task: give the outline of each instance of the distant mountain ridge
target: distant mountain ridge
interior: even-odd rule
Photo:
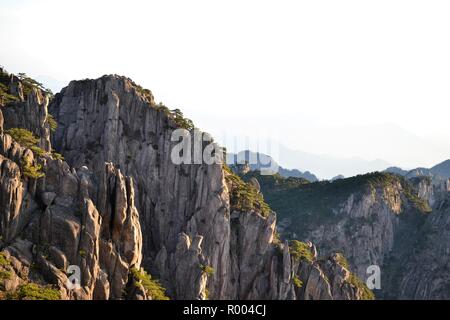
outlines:
[[[450,159],[436,165],[430,169],[432,173],[436,174],[445,178],[450,178]]]
[[[430,168],[426,168],[420,167],[410,170],[405,170],[401,168],[397,167],[390,167],[383,171],[396,174],[409,178],[421,176],[439,177],[445,179],[450,178],[450,159],[442,162]]]
[[[338,175],[332,178],[330,181],[334,181],[338,180],[345,179],[345,176],[344,176],[340,174],[341,175]]]
[[[447,268],[450,249],[448,240],[450,236],[449,221],[450,190],[448,182],[440,178],[423,176],[408,178],[398,174],[383,172],[374,172],[348,178],[311,183],[295,178],[284,178],[279,175],[261,175],[256,171],[251,171],[242,176],[245,181],[257,180],[265,200],[276,212],[279,220],[278,229],[283,240],[294,238],[315,243],[321,253],[336,249],[347,257],[348,263],[361,278],[365,276],[369,266],[377,265],[384,271],[381,281],[381,288],[376,290],[377,298],[388,299],[449,299],[450,269]],[[445,163],[437,166],[438,169],[445,169]],[[391,168],[398,172],[403,172],[398,168]]]
[[[349,177],[370,172],[381,171],[390,166],[390,163],[382,159],[368,160],[358,157],[341,158],[324,154],[314,154],[297,150],[292,150],[284,146],[280,146],[279,151],[279,161],[285,166],[289,168],[298,168],[311,171],[320,179],[330,179],[338,175]]]
[[[287,177],[302,178],[312,182],[318,181],[317,176],[312,173],[308,171],[303,172],[297,169],[288,169],[284,168],[277,163],[271,156],[262,153],[254,152],[249,150],[245,150],[240,152],[236,154],[231,153],[227,154],[227,157],[226,161],[228,165],[234,165],[248,163],[249,165],[249,169],[253,171],[255,170],[270,169],[274,171],[274,173],[279,173],[282,177],[289,178]]]

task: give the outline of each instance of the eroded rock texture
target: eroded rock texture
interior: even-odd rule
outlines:
[[[176,141],[171,141],[172,132],[180,126],[162,105],[156,105],[151,94],[126,78],[113,75],[94,80],[73,81],[48,103],[48,98],[38,88],[20,101],[3,106],[0,115],[0,247],[14,267],[6,289],[12,291],[23,282],[32,281],[42,285],[51,284],[60,291],[63,299],[155,299],[133,275],[142,267],[165,286],[169,297],[179,299],[360,299],[364,290],[348,280],[349,271],[334,258],[325,261],[294,259],[289,252],[289,247],[274,240],[276,219],[275,213],[264,216],[257,210],[242,212],[231,209],[229,186],[226,181],[228,173],[221,164],[173,164],[170,155]],[[48,153],[38,157],[7,135],[3,128],[26,128],[41,138],[38,145]],[[66,284],[68,278],[67,267],[77,265],[81,271],[81,290],[68,290]],[[37,179],[24,174],[24,163],[40,165],[45,176]],[[53,134],[50,129],[49,113],[59,125]],[[54,148],[66,159],[58,159],[49,152]]]
[[[294,214],[284,216],[283,229],[285,233],[316,244],[320,253],[328,255],[336,251],[342,252],[348,259],[350,267],[362,280],[373,273],[367,270],[374,266],[379,266],[381,273],[381,286],[376,292],[379,298],[402,299],[450,299],[450,270],[449,266],[450,256],[450,216],[448,179],[436,176],[416,176],[412,178],[405,178],[395,175],[383,173],[378,173],[347,179],[343,182],[325,183],[309,194],[311,198],[322,196],[305,210],[303,203],[295,203],[295,199],[287,198],[298,211]],[[317,218],[311,218],[303,225],[299,224],[300,217],[305,220],[310,217],[310,212],[315,213]],[[329,206],[324,211],[320,201],[331,198],[335,200],[327,202]],[[291,193],[298,196],[309,187],[301,187]],[[327,191],[331,189],[340,193],[339,197]],[[282,197],[284,191],[280,189],[276,195]],[[332,186],[337,183],[341,188]]]

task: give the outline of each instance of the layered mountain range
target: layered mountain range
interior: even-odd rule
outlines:
[[[450,178],[450,160],[446,160],[430,168],[423,168],[421,167],[410,170],[405,170],[398,167],[389,167],[384,171],[387,172],[393,173],[410,178],[423,176],[427,176],[432,177],[436,180],[437,179],[446,179]]]
[[[224,164],[173,164],[170,153],[177,142],[172,139],[173,130],[184,128],[188,134],[194,134],[191,122],[184,118],[179,110],[170,110],[164,105],[155,103],[152,93],[125,77],[112,75],[72,82],[54,96],[35,81],[25,76],[16,76],[0,69],[0,299],[301,299],[371,299],[374,295],[351,270],[342,255],[328,249],[326,258],[313,244],[296,240],[282,241],[276,230],[277,216],[254,185],[244,181]]]
[[[257,152],[253,152],[249,150],[245,150],[238,153],[237,154],[227,153],[226,163],[231,166],[236,167],[243,166],[247,166],[249,171],[250,170],[254,171],[257,170],[261,171],[262,170],[272,171],[272,173],[277,173],[284,177],[290,177],[303,178],[312,182],[318,181],[318,178],[312,173],[308,171],[303,172],[297,169],[287,169],[279,165],[271,156],[261,153]]]
[[[251,171],[242,175],[244,180],[251,181],[256,179],[267,202],[278,214],[279,221],[278,228],[285,239],[298,239],[315,242],[321,254],[338,251],[347,257],[350,267],[355,269],[358,276],[365,277],[370,275],[370,266],[377,266],[381,273],[381,287],[374,291],[378,298],[403,299],[450,299],[450,240],[450,181],[443,170],[432,170],[436,173],[421,175],[415,170],[415,174],[384,173],[377,172],[345,179],[311,183],[304,179],[262,175],[257,171]],[[448,161],[435,168],[443,168]]]

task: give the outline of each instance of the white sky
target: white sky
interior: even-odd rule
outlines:
[[[64,81],[115,73],[125,75],[153,91],[157,101],[162,101],[171,108],[178,107],[200,127],[221,139],[223,134],[256,136],[276,132],[282,143],[290,148],[338,157],[360,157],[370,160],[379,158],[403,167],[430,166],[450,157],[450,137],[448,127],[450,114],[450,1],[382,1],[279,1],[216,1],[212,0],[156,1],[6,1],[0,0],[0,64],[12,72],[25,72],[32,76],[44,76]]]

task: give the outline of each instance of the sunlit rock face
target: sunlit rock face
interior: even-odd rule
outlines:
[[[15,85],[18,101],[4,106],[0,112],[0,248],[10,262],[12,279],[8,284],[8,291],[13,292],[29,278],[41,285],[52,284],[64,299],[157,299],[134,277],[141,266],[161,282],[170,297],[178,299],[363,299],[362,289],[348,281],[347,268],[331,258],[324,261],[296,259],[292,256],[288,246],[275,239],[276,214],[264,214],[258,209],[236,210],[230,204],[233,185],[227,182],[231,174],[220,164],[173,164],[170,151],[177,142],[171,139],[173,131],[180,127],[164,106],[155,104],[152,94],[127,78],[111,75],[95,80],[73,81],[49,102],[49,96],[36,87],[26,98],[20,96],[20,82]],[[15,140],[3,129],[24,128],[39,137],[40,155]],[[75,265],[80,271],[80,287],[77,291],[68,289],[69,269]],[[64,157],[56,156],[53,149]],[[58,127],[52,125],[53,118]]]

